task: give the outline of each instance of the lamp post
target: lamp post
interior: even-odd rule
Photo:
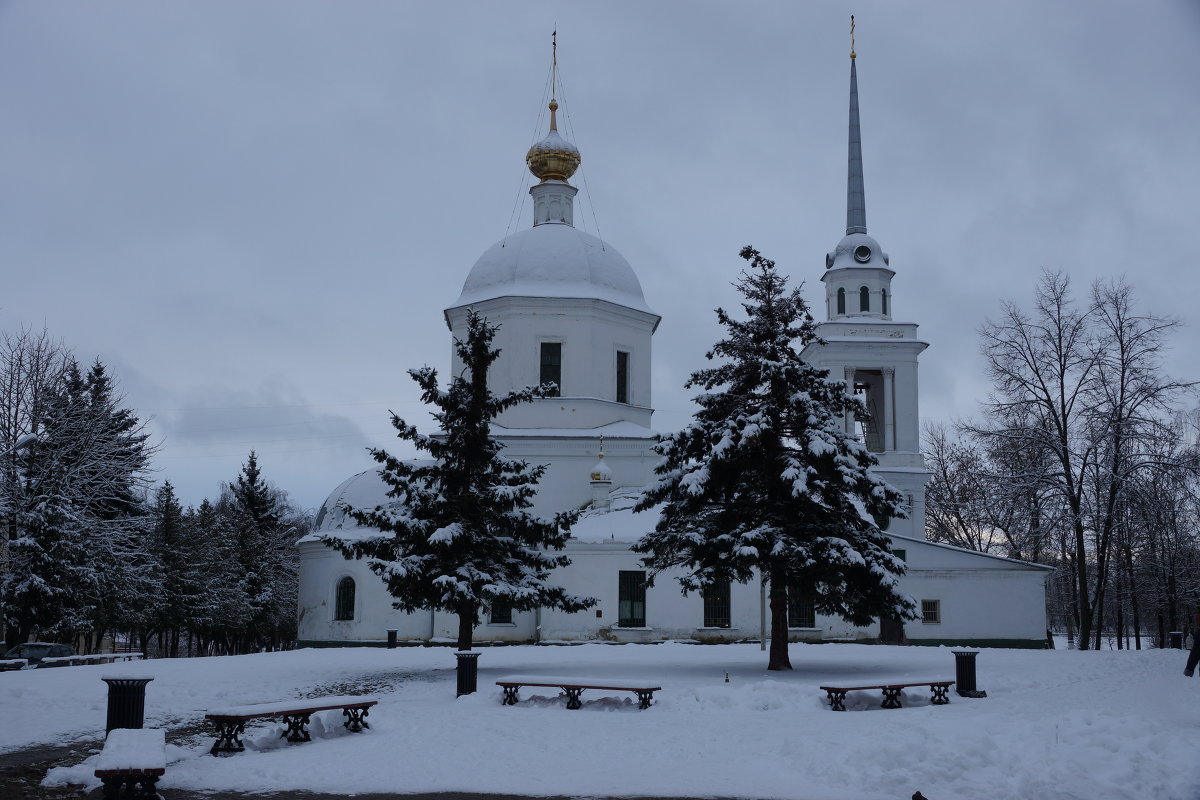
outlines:
[[[27,433],[17,438],[16,442],[9,448],[0,454],[0,458],[14,456],[20,451],[39,441],[40,437],[38,433]],[[8,554],[7,545],[9,537],[9,530],[1,530],[0,535],[0,580],[6,575],[8,570]],[[5,641],[7,632],[3,613],[0,616],[0,643]],[[8,504],[4,496],[0,494],[0,513],[8,512]]]

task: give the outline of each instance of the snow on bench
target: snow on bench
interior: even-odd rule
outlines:
[[[165,735],[163,729],[134,729],[116,728],[109,732],[103,749],[95,762],[95,775],[103,782],[103,797],[107,800],[117,799],[124,785],[126,797],[154,798],[158,796],[155,787],[159,777],[165,773]]]
[[[315,698],[242,705],[213,709],[204,716],[217,726],[217,738],[209,753],[213,755],[242,752],[245,748],[239,737],[245,731],[245,723],[251,719],[262,718],[282,717],[288,729],[280,734],[292,743],[312,741],[306,727],[312,714],[321,711],[341,709],[347,718],[343,725],[351,732],[358,732],[370,727],[365,720],[370,708],[378,703],[377,699],[365,696],[327,696]]]
[[[513,675],[497,680],[495,684],[503,688],[503,705],[515,705],[518,701],[518,689],[523,686],[554,687],[562,689],[567,695],[566,709],[581,709],[580,695],[584,689],[607,691],[630,691],[635,693],[639,702],[639,709],[648,709],[652,703],[653,693],[662,689],[652,682],[635,679],[579,676],[561,677],[557,676]]]
[[[820,686],[821,690],[826,691],[832,711],[845,711],[844,702],[847,692],[854,691],[878,689],[882,690],[884,699],[881,707],[887,709],[901,708],[900,697],[903,689],[918,686],[929,686],[932,692],[931,705],[949,704],[948,690],[956,682],[952,680],[937,680],[933,681],[900,682],[884,683],[855,686]]]

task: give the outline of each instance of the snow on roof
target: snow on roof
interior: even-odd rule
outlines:
[[[450,308],[459,307],[499,297],[511,296],[601,299],[648,313],[655,313],[646,305],[638,277],[626,259],[612,246],[567,224],[546,223],[511,235],[490,247],[478,260],[467,277],[460,295]]]
[[[606,439],[628,438],[633,439],[655,439],[659,436],[656,431],[636,423],[625,421],[619,421],[602,426],[590,428],[508,428],[492,424],[491,431],[493,436],[505,438],[525,436],[530,437],[595,437],[602,434]]]
[[[606,509],[590,508],[583,513],[571,530],[572,539],[582,543],[602,543],[615,542],[632,543],[654,529],[659,519],[659,510],[656,508],[637,514],[632,510],[644,490],[640,487],[622,487],[610,493],[610,507]]]

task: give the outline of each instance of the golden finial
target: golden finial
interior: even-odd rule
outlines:
[[[851,24],[850,29],[852,44],[850,58],[855,59],[856,58],[855,49],[855,24],[854,17],[855,16],[851,15]]]
[[[556,112],[559,107],[556,99],[557,79],[557,33],[556,26],[552,34],[552,75],[551,98],[549,103],[550,117],[550,132],[546,138],[532,146],[526,155],[526,163],[533,174],[542,182],[550,180],[567,181],[578,168],[581,160],[578,149],[559,135],[557,127]]]

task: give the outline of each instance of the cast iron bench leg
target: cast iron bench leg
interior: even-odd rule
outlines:
[[[900,696],[902,691],[900,688],[883,688],[884,700],[882,704],[882,708],[889,709],[894,709],[901,708]]]
[[[568,697],[566,707],[568,709],[580,709],[582,704],[581,703],[580,696],[583,690],[582,688],[563,688]]]
[[[845,711],[844,700],[847,694],[845,691],[827,690],[827,693],[831,710],[836,711]]]
[[[647,709],[652,705],[653,690],[648,690],[646,691],[635,691],[639,701],[639,710]]]
[[[518,692],[519,686],[504,686],[503,689],[503,694],[502,705],[515,705],[518,701]]]
[[[120,776],[106,776],[101,779],[103,786],[103,796],[104,800],[115,800],[119,796],[120,790],[124,782],[124,778]]]
[[[238,735],[244,732],[245,722],[217,722],[217,739],[210,751],[213,756],[243,752],[245,748]]]
[[[158,776],[150,775],[139,777],[137,781],[141,788],[133,792],[132,796],[139,798],[158,798],[158,794],[155,786],[158,780]]]
[[[947,704],[950,702],[948,695],[949,688],[949,684],[943,685],[936,684],[931,686],[932,692],[932,704],[936,705]]]
[[[370,727],[364,718],[368,715],[369,708],[347,708],[343,710],[343,714],[347,719],[344,725],[350,732],[359,732],[366,728]]]
[[[284,714],[283,719],[287,726],[287,730],[281,733],[281,737],[286,737],[288,742],[293,743],[306,742],[311,741],[311,737],[307,731],[306,727],[309,722],[309,714]]]

